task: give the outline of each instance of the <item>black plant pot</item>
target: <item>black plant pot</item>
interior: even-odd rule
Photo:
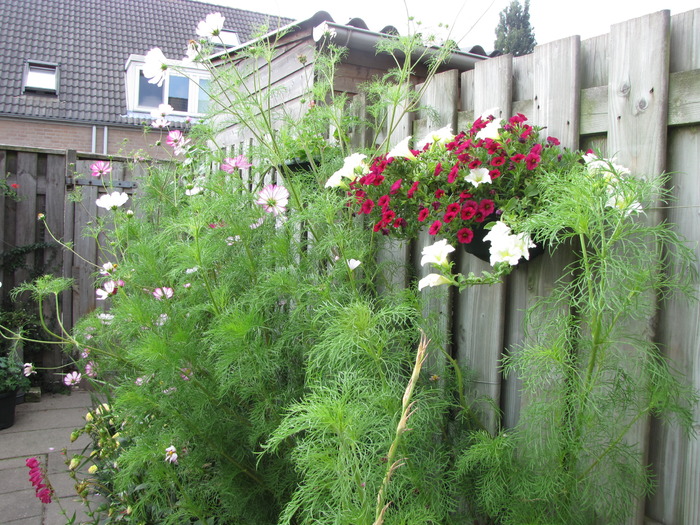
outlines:
[[[479,228],[473,228],[473,238],[471,243],[466,244],[462,244],[464,251],[475,256],[481,260],[490,263],[490,249],[491,243],[488,241],[484,241],[484,237],[491,231],[484,228],[485,225],[498,220],[499,216],[495,214],[486,218]],[[529,250],[529,261],[544,253],[545,249],[542,245],[537,245]]]
[[[10,428],[14,423],[15,416],[16,396],[16,391],[0,392],[0,429]]]

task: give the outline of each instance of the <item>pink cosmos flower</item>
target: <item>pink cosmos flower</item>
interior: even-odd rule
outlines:
[[[162,117],[159,117],[152,121],[151,126],[153,128],[163,128],[167,127],[171,125],[171,122],[166,119]]]
[[[104,283],[103,288],[96,290],[96,300],[105,300],[109,297],[116,294],[120,285],[118,282],[111,280]]]
[[[153,295],[157,300],[168,299],[173,297],[174,291],[171,287],[158,287],[153,291]]]
[[[180,130],[173,130],[168,133],[168,137],[166,139],[166,143],[173,148],[175,155],[179,155],[185,152],[187,146],[190,142],[190,140],[186,138]]]
[[[65,376],[63,381],[66,386],[71,386],[79,384],[82,378],[81,374],[78,372],[74,371],[69,373]]]
[[[91,361],[92,362],[88,362],[85,366],[85,375],[92,378],[96,377],[97,375],[95,363]]]
[[[91,172],[92,177],[98,177],[109,174],[112,170],[111,164],[109,162],[101,161],[97,161],[90,166]]]
[[[237,169],[246,169],[252,166],[252,165],[247,159],[244,155],[239,155],[232,158],[225,158],[223,163],[221,164],[220,169],[224,171],[231,174]]]
[[[289,197],[289,191],[283,186],[271,184],[262,189],[258,195],[259,197],[256,203],[262,206],[265,212],[270,213],[274,215],[278,215],[285,212]]]

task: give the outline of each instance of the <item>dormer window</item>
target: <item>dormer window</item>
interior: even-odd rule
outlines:
[[[208,92],[209,75],[206,69],[197,64],[174,61],[168,61],[168,68],[163,82],[161,86],[149,83],[143,72],[144,56],[131,55],[127,61],[126,73],[127,109],[134,116],[141,113],[149,113],[161,104],[166,103],[173,107],[174,112],[170,117],[180,115],[183,119],[188,116],[197,116],[206,113],[209,99]]]
[[[32,92],[54,94],[58,94],[58,64],[35,61],[26,61],[25,66],[23,85],[23,92]]]
[[[236,47],[240,45],[240,40],[237,33],[234,31],[222,29],[217,37],[212,37],[212,41],[215,45],[223,43],[226,47]]]

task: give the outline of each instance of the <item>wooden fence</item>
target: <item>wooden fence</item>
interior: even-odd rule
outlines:
[[[439,120],[429,122],[421,116],[404,124],[405,135],[421,138],[429,130],[449,125],[458,130],[489,108],[499,108],[503,119],[518,112],[527,115],[531,123],[547,127],[547,134],[559,138],[565,147],[586,149],[595,146],[637,175],[671,172],[676,202],[665,216],[700,254],[697,247],[700,240],[700,129],[700,9],[671,17],[666,10],[612,26],[609,34],[583,41],[577,36],[538,46],[532,54],[517,58],[507,55],[477,63],[475,69],[461,74],[454,70],[439,74],[425,91],[422,103],[438,111]],[[539,296],[548,294],[570,255],[560,249],[550,257],[541,257],[516,270],[503,285],[472,288],[432,305],[440,311],[452,354],[476,372],[476,391],[495,400],[502,410],[501,424],[510,428],[517,422],[522,402],[519,378],[503,378],[498,365],[504,351],[523,340],[523,311]],[[654,420],[646,420],[632,429],[630,442],[638,444],[641,456],[652,465],[659,485],[650,500],[638,502],[632,524],[690,525],[700,523],[700,442]],[[685,372],[688,384],[700,389],[700,311],[697,304],[689,305],[681,300],[668,303],[645,332],[661,345],[676,367]],[[420,261],[421,242],[412,247],[390,247],[384,257]],[[487,269],[489,265],[463,253],[456,262],[462,273]],[[431,270],[415,267],[415,274],[421,277]],[[700,421],[700,410],[695,407],[695,422]],[[487,422],[494,429],[496,420]]]
[[[95,218],[104,216],[106,211],[96,206],[96,199],[107,191],[102,181],[91,176],[90,165],[99,160],[111,160],[111,184],[115,189],[132,194],[142,168],[126,159],[61,150],[52,150],[0,145],[0,174],[7,175],[7,184],[16,185],[17,200],[0,194],[0,253],[2,257],[0,269],[0,303],[5,308],[14,308],[8,295],[12,288],[28,279],[48,272],[74,279],[74,286],[61,297],[61,321],[69,330],[76,320],[96,307],[95,278],[98,265],[108,260],[94,239],[83,234]],[[42,366],[60,366],[63,362],[63,357],[59,349],[44,353]],[[47,303],[47,322],[55,318],[55,308]],[[72,246],[72,251],[62,249],[55,239]],[[37,220],[40,213],[44,213],[45,221]]]

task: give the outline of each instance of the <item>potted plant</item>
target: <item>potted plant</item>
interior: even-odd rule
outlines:
[[[11,427],[14,423],[15,408],[16,402],[16,393],[19,388],[28,388],[29,384],[28,378],[24,376],[23,364],[19,362],[13,352],[6,356],[0,356],[0,429]]]

